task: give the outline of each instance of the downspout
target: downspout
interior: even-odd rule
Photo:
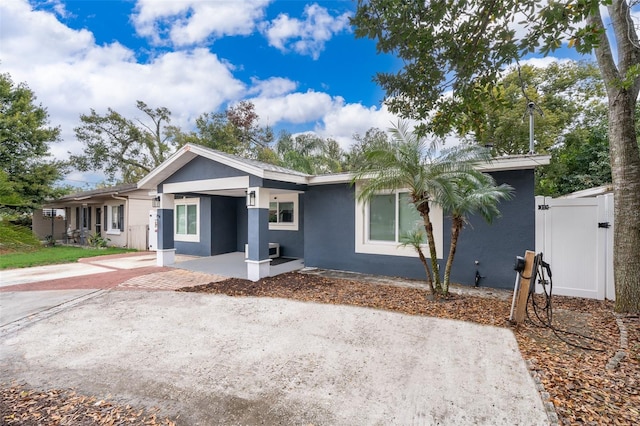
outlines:
[[[121,200],[125,202],[124,204],[126,207],[124,211],[125,218],[122,219],[125,220],[125,225],[126,223],[128,227],[129,220],[128,217],[128,198],[120,196],[117,196],[117,191],[115,194],[111,194],[112,198],[114,199]],[[129,232],[125,230],[126,234],[126,245],[128,249],[130,246],[130,237]]]

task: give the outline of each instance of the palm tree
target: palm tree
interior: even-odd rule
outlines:
[[[463,175],[454,181],[454,190],[438,200],[443,209],[451,214],[452,223],[450,248],[445,267],[443,286],[443,293],[447,295],[449,287],[451,270],[456,251],[458,239],[461,231],[468,222],[468,215],[478,214],[490,225],[494,219],[501,216],[497,206],[501,199],[511,199],[513,192],[513,188],[505,184],[497,186],[495,180],[488,174],[476,171]]]
[[[365,152],[366,162],[355,171],[354,182],[361,182],[357,196],[360,201],[369,202],[375,195],[384,190],[407,191],[411,202],[421,216],[427,240],[431,267],[430,271],[419,243],[408,243],[415,247],[425,267],[427,279],[433,292],[443,294],[440,276],[433,230],[433,225],[429,215],[432,203],[439,204],[439,200],[453,198],[453,194],[457,189],[456,183],[464,176],[477,173],[474,167],[477,163],[490,161],[489,151],[476,145],[462,145],[444,149],[433,143],[429,143],[423,138],[410,131],[406,122],[400,122],[391,131],[391,140],[389,144]]]

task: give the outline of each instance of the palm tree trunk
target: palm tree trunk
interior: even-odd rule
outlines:
[[[448,295],[450,280],[450,275],[453,262],[455,254],[457,247],[457,243],[459,236],[461,230],[463,226],[463,222],[462,218],[458,216],[454,216],[452,219],[451,234],[451,239],[450,248],[447,260],[445,267],[443,287],[443,291],[444,295]]]
[[[434,236],[433,231],[433,225],[429,217],[430,209],[429,205],[426,201],[416,206],[423,219],[430,255],[431,267],[433,275],[434,288],[435,292],[442,294],[443,291],[440,279],[439,268],[437,261],[437,256]]]
[[[428,282],[432,297],[436,294],[435,289],[433,283],[432,277],[426,257],[425,257],[423,252],[419,245],[418,244],[415,248],[424,267],[427,277],[427,282]]]

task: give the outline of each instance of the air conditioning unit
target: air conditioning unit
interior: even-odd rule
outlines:
[[[278,258],[280,255],[280,247],[279,243],[269,243],[269,258]]]
[[[271,259],[280,257],[280,244],[278,243],[269,243],[269,258],[272,258]],[[248,244],[245,244],[245,259],[249,258],[248,257]]]

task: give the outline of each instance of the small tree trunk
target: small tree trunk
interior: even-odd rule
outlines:
[[[434,288],[437,293],[442,293],[443,291],[440,278],[434,235],[433,234],[433,225],[430,219],[429,212],[430,214],[430,208],[428,202],[424,202],[416,206],[419,213],[422,216],[426,233],[430,255],[431,267],[433,275]]]
[[[431,293],[431,294],[435,296],[436,292],[434,287],[430,269],[426,258],[422,250],[419,245],[416,245],[415,248],[424,267],[427,277],[427,282],[428,282]]]
[[[446,296],[448,294],[450,281],[450,275],[453,262],[457,247],[457,243],[459,236],[461,230],[463,226],[463,222],[462,218],[458,216],[454,216],[452,219],[451,235],[451,239],[450,248],[447,260],[445,267],[443,287],[443,292]]]

